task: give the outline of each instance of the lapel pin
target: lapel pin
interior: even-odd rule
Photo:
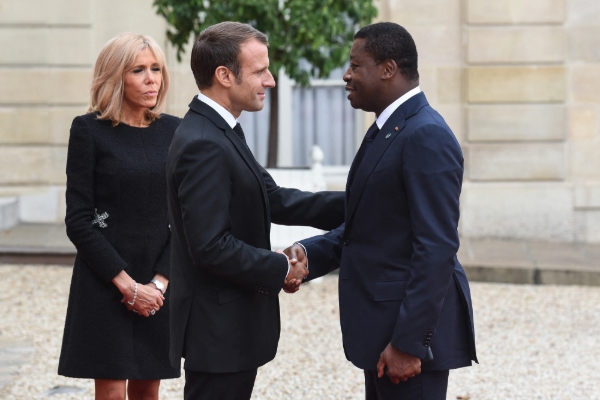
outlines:
[[[394,130],[397,131],[400,129],[397,127],[395,127]]]
[[[388,139],[391,135],[391,133],[388,133],[385,137],[385,139]]]

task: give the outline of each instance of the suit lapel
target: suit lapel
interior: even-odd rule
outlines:
[[[348,227],[361,197],[367,182],[371,174],[381,158],[395,138],[402,132],[406,125],[406,120],[417,113],[422,107],[428,104],[424,94],[421,92],[409,99],[394,111],[380,130],[361,163],[356,172],[351,189],[347,184],[346,191],[347,206],[346,209],[346,229]]]
[[[364,190],[366,184],[373,170],[389,146],[396,137],[403,129],[405,125],[405,119],[399,108],[388,120],[377,135],[364,157],[360,165],[356,171],[352,187],[347,187],[347,196],[348,200],[346,214],[346,221],[350,221]],[[393,128],[398,127],[398,132]]]
[[[263,199],[266,213],[265,213],[267,221],[267,226],[270,226],[270,211],[266,188],[262,174],[252,153],[246,143],[244,143],[231,127],[228,124],[225,129],[225,135],[232,143],[242,158],[254,175],[262,189]]]
[[[270,209],[264,179],[255,159],[247,145],[243,142],[235,132],[219,114],[217,111],[200,100],[195,96],[189,106],[193,110],[209,118],[216,126],[224,131],[225,135],[233,145],[255,177],[260,185],[263,196],[263,200],[267,225],[265,226],[270,227]]]

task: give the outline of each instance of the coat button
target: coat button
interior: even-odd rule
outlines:
[[[344,239],[343,244],[344,246],[348,246],[350,242],[350,240],[348,239]]]

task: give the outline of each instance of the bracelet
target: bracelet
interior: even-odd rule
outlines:
[[[136,300],[138,292],[138,283],[134,281],[135,285],[133,300],[130,302],[128,301],[127,303],[131,306],[133,306]]]

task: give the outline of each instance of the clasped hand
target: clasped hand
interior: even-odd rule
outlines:
[[[124,303],[128,310],[136,312],[140,315],[148,317],[158,311],[163,306],[164,297],[160,291],[151,283],[143,285],[138,283],[138,290],[137,297],[133,305],[134,306],[129,305],[126,296],[120,302]]]
[[[294,293],[298,291],[303,280],[308,275],[307,260],[306,255],[302,246],[298,244],[294,244],[283,251],[283,252],[288,258],[290,265],[290,269],[284,283],[283,290],[287,293]]]

